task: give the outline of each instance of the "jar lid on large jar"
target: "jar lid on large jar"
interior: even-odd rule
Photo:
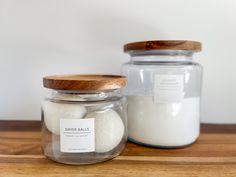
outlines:
[[[48,76],[43,78],[43,83],[44,87],[51,89],[58,90],[67,90],[74,91],[72,90],[89,91],[99,91],[112,90],[119,89],[124,87],[126,83],[126,78],[125,76],[115,75],[56,75],[54,76]]]
[[[197,52],[201,51],[202,47],[201,43],[196,41],[180,40],[154,40],[152,41],[145,41],[129,43],[124,45],[124,52],[129,53],[146,51],[159,50],[164,50],[162,51],[169,50],[179,50],[188,51]]]

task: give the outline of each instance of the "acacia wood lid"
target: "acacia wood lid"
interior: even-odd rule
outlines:
[[[94,91],[98,90],[99,91],[109,90],[118,89],[124,87],[126,83],[126,78],[125,76],[115,75],[57,75],[53,76],[48,76],[43,78],[43,83],[44,87],[51,89],[60,90],[79,90],[83,91],[87,90]]]
[[[137,51],[154,50],[190,50],[196,52],[197,52],[201,51],[202,47],[201,43],[196,41],[178,40],[157,40],[155,41],[145,41],[129,43],[124,45],[124,52],[128,53],[133,51]]]

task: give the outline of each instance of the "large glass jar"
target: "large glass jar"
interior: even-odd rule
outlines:
[[[121,76],[107,75],[68,75],[64,76],[50,76],[44,78],[44,87],[51,89],[49,95],[42,104],[42,146],[45,156],[55,161],[67,164],[90,164],[105,161],[113,158],[120,154],[124,147],[127,139],[126,116],[127,118],[127,105],[126,98],[122,97],[120,93],[121,88],[125,86],[126,78]]]
[[[122,66],[122,74],[128,78],[124,92],[128,99],[128,135],[130,140],[139,144],[165,148],[172,148],[185,146],[194,142],[199,136],[200,119],[200,101],[201,93],[202,71],[202,65],[192,61],[193,53],[201,50],[201,43],[192,41],[145,41],[143,42],[131,43],[124,45],[124,51],[131,56],[130,62],[126,63]]]

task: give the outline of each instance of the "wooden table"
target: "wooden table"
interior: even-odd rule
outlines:
[[[128,143],[126,148],[122,154],[116,158],[110,161],[94,165],[80,166],[73,166],[56,163],[44,157],[41,152],[40,143],[40,122],[18,122],[0,121],[0,176],[8,177],[9,176],[49,176],[47,177],[56,176],[84,176],[88,177],[92,176],[105,177],[109,176],[113,177],[115,176],[154,177],[193,177],[198,176],[211,177],[236,177],[236,125],[202,125],[201,135],[197,142],[191,146],[181,149],[159,149],[144,147],[132,143]]]

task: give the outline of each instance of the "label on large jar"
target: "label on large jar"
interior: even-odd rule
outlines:
[[[184,76],[182,75],[164,74],[156,74],[154,78],[154,102],[157,103],[168,103],[179,102],[183,99],[184,95]]]
[[[95,120],[94,118],[90,118],[88,119],[60,119],[60,152],[75,153],[94,152],[95,150]]]

